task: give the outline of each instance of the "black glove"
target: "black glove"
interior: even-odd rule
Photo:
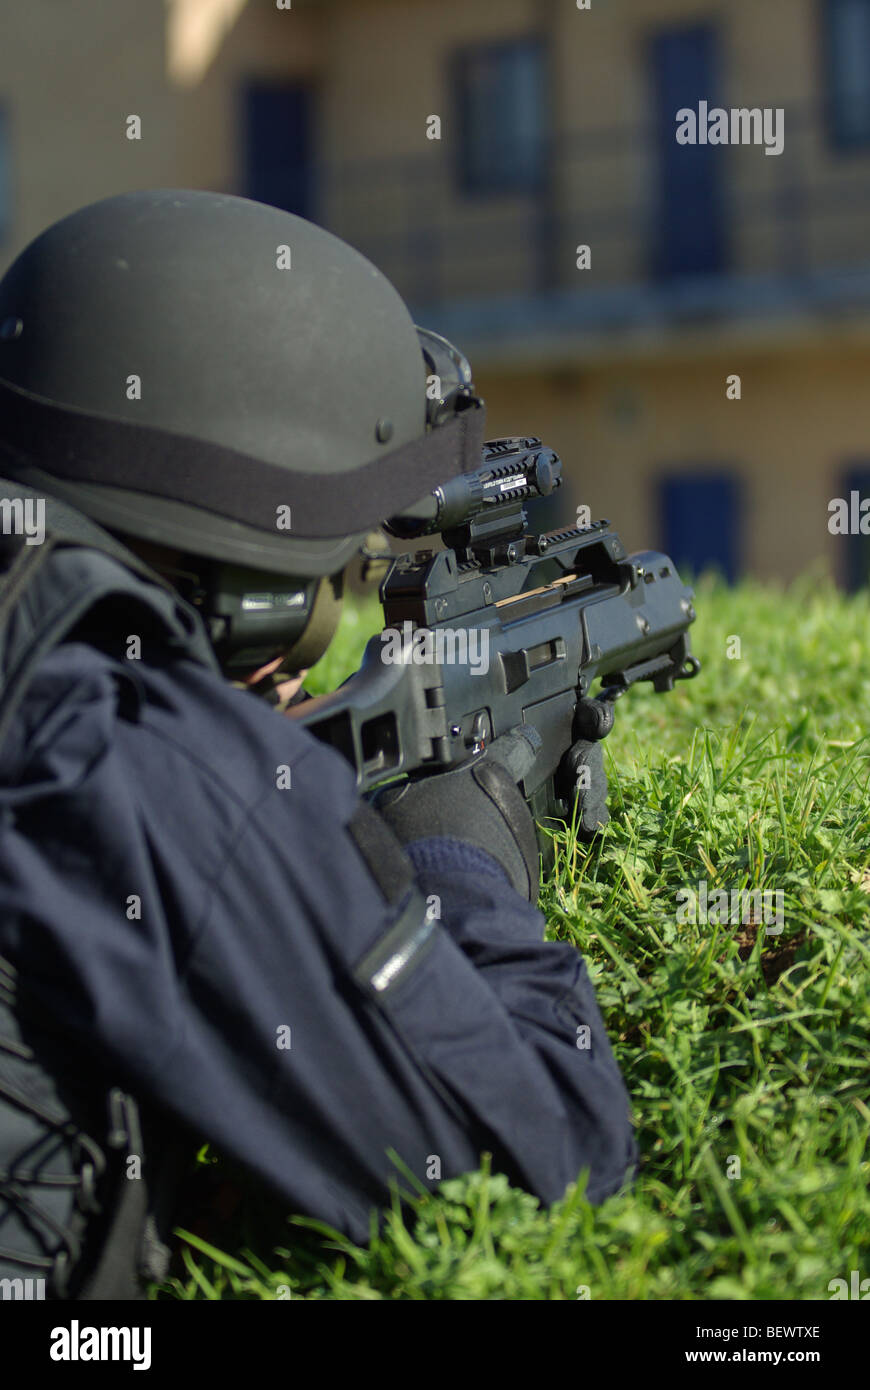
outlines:
[[[523,724],[496,739],[484,752],[454,769],[386,787],[373,793],[370,802],[404,845],[433,836],[449,836],[474,845],[494,857],[506,871],[514,888],[530,902],[537,902],[539,879],[538,845],[533,819],[517,784],[530,771],[543,740],[534,728]]]
[[[591,841],[600,828],[608,823],[609,817],[607,806],[608,784],[603,762],[603,750],[600,742],[581,739],[574,743],[566,755],[560,768],[560,790],[570,810],[575,799],[577,804],[576,828],[577,838],[586,843]]]

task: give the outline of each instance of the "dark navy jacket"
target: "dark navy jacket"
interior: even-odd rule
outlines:
[[[625,1093],[580,956],[567,944],[544,944],[542,915],[515,894],[495,859],[456,841],[425,841],[410,850],[423,893],[440,898],[441,926],[423,963],[376,1004],[354,984],[353,969],[395,919],[347,827],[357,805],[353,776],[341,758],[291,721],[193,661],[146,642],[141,660],[125,660],[73,639],[44,659],[0,751],[0,946],[68,1043],[68,1065],[81,1077],[93,1070],[175,1115],[267,1180],[292,1209],[317,1216],[362,1241],[368,1237],[370,1208],[383,1203],[395,1169],[385,1151],[395,1149],[423,1183],[474,1168],[485,1148],[512,1179],[552,1202],[587,1166],[590,1196],[598,1201],[622,1182],[634,1154]],[[588,1024],[592,1046],[578,1045]]]

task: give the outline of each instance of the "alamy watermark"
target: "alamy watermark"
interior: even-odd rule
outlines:
[[[696,887],[686,887],[677,891],[677,923],[724,925],[764,925],[766,934],[779,935],[783,929],[784,890],[736,889],[729,890],[721,889],[710,891],[706,880],[700,880]]]
[[[870,497],[862,499],[858,490],[851,490],[848,499],[838,497],[830,500],[828,504],[828,532],[835,535],[870,535]]]
[[[838,1277],[831,1280],[827,1285],[831,1301],[842,1300],[853,1300],[866,1301],[870,1300],[870,1278],[861,1279],[861,1271],[852,1269],[850,1272],[848,1284],[844,1277]]]
[[[403,623],[401,632],[398,628],[385,628],[381,634],[381,659],[385,664],[448,665],[459,664],[468,666],[471,675],[483,675],[489,671],[489,628],[458,628],[440,627],[433,629],[422,627],[415,628],[411,621],[406,619]]]
[[[151,1368],[151,1327],[109,1327],[81,1326],[79,1320],[72,1319],[69,1326],[56,1326],[51,1332],[50,1358],[55,1361],[132,1361],[134,1371],[147,1370]]]
[[[4,535],[14,534],[25,536],[27,545],[43,543],[45,536],[45,498],[0,498],[0,529]]]
[[[0,1278],[0,1300],[29,1301],[44,1300],[46,1296],[45,1290],[46,1284],[45,1277],[35,1278],[31,1277],[25,1278]]]
[[[691,108],[681,108],[676,114],[676,142],[682,145],[738,145],[763,144],[765,155],[780,155],[784,147],[784,108],[710,108],[707,101],[701,100],[696,111]]]

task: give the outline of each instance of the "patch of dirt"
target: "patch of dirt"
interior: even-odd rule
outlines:
[[[762,973],[767,985],[772,986],[781,975],[794,964],[798,948],[803,944],[805,937],[803,933],[781,945],[771,944],[770,948],[762,950],[760,961]],[[750,923],[743,926],[735,936],[740,959],[745,961],[751,954],[757,938],[759,924]]]

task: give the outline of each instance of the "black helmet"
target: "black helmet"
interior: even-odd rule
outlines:
[[[159,190],[127,193],[92,204],[52,225],[23,251],[0,282],[0,472],[71,504],[109,529],[236,565],[303,577],[334,574],[344,566],[372,527],[454,475],[478,467],[485,411],[471,389],[462,388],[441,414],[427,405],[422,341],[399,294],[373,264],[332,234],[292,214],[236,196],[201,191]]]

